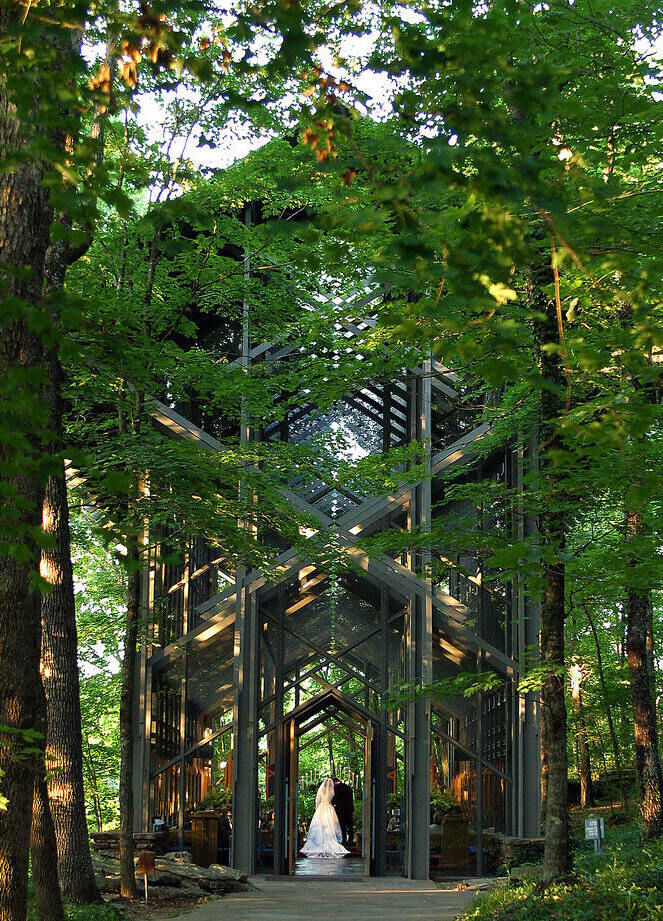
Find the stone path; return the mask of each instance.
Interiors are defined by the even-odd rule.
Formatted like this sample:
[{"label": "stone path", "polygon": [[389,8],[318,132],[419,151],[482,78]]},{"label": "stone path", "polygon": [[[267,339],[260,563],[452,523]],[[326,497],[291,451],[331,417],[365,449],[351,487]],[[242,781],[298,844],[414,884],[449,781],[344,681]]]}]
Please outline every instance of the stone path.
[{"label": "stone path", "polygon": [[356,880],[337,879],[253,877],[249,892],[229,894],[221,900],[204,904],[174,921],[451,921],[472,901],[476,893],[471,889],[457,891],[439,890],[433,882],[407,880],[399,877],[375,878]]}]

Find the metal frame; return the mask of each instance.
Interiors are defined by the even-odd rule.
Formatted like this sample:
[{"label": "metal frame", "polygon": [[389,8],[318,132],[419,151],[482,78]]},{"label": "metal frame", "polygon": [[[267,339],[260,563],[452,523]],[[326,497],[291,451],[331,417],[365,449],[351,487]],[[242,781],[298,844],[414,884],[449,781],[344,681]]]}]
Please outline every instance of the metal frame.
[{"label": "metal frame", "polygon": [[[353,679],[359,683],[366,704],[374,694],[375,706],[352,703],[376,732],[370,753],[374,783],[370,798],[374,817],[387,813],[387,732],[404,738],[406,829],[404,872],[408,877],[426,879],[429,872],[429,837],[431,701],[420,697],[405,706],[404,726],[395,725],[383,701],[395,680],[388,664],[394,626],[403,617],[401,665],[407,681],[428,684],[435,676],[435,654],[454,670],[473,660],[477,671],[493,668],[511,683],[503,732],[508,761],[503,770],[483,755],[482,700],[476,707],[476,746],[436,730],[454,750],[467,756],[476,767],[476,805],[477,871],[482,870],[482,769],[491,770],[506,783],[506,822],[512,834],[538,836],[540,819],[539,710],[536,694],[519,695],[517,685],[527,646],[537,641],[538,612],[518,584],[512,585],[506,647],[500,650],[483,636],[481,571],[471,580],[477,599],[477,625],[472,631],[465,626],[470,612],[461,600],[436,589],[427,575],[430,551],[417,551],[398,561],[385,556],[369,557],[360,547],[362,537],[389,526],[394,513],[405,513],[408,528],[427,529],[432,523],[432,484],[449,470],[472,462],[491,427],[482,422],[434,453],[433,402],[458,399],[458,376],[431,358],[402,378],[346,395],[346,405],[382,426],[382,449],[407,439],[423,444],[425,473],[419,482],[403,486],[387,496],[349,496],[354,505],[335,520],[315,506],[331,489],[325,485],[305,497],[293,488],[282,490],[294,506],[314,515],[320,529],[330,529],[378,599],[376,628],[335,651],[288,620],[296,612],[306,615],[307,606],[330,588],[329,574],[316,571],[292,548],[278,557],[279,576],[238,568],[234,582],[198,605],[187,629],[189,566],[177,585],[162,585],[153,557],[145,573],[143,597],[147,625],[138,659],[139,690],[136,697],[136,778],[134,786],[137,829],[149,828],[151,780],[177,763],[180,767],[180,837],[184,826],[186,759],[229,729],[227,725],[193,746],[186,744],[188,686],[194,661],[191,653],[217,643],[230,628],[234,629],[233,696],[233,866],[250,874],[256,867],[258,739],[261,732],[272,733],[275,810],[274,869],[292,868],[292,840],[286,839],[293,806],[293,723],[311,702],[300,703],[300,694],[314,682],[321,690],[313,698],[319,720],[335,719],[344,724],[341,686]],[[179,754],[165,764],[152,763],[152,677],[181,658],[182,664]],[[148,625],[159,596],[183,588],[185,619],[182,635],[165,647],[157,644]],[[221,450],[217,440],[157,400],[153,405],[154,424],[169,436],[192,440],[211,452]],[[337,323],[346,345],[356,344],[375,323],[370,316],[357,321],[356,316],[385,292],[370,290],[348,305],[348,319]],[[240,367],[256,361],[276,361],[293,351],[274,342],[250,346],[248,308],[245,304]],[[522,491],[526,463],[536,460],[534,445],[522,445],[508,453],[508,481]],[[386,871],[386,828],[374,820],[370,872],[380,875]],[[289,427],[311,410],[306,406],[262,430],[263,437],[289,438]],[[530,533],[536,524],[515,508],[510,523],[516,535]],[[362,643],[375,643],[382,653],[379,665],[370,667],[362,658]],[[307,652],[286,665],[286,637],[293,636]],[[331,683],[319,672],[330,665],[342,670],[344,676]],[[254,436],[242,417],[240,437],[244,443]],[[295,710],[285,700],[294,694]],[[291,592],[300,592],[293,605]]]}]

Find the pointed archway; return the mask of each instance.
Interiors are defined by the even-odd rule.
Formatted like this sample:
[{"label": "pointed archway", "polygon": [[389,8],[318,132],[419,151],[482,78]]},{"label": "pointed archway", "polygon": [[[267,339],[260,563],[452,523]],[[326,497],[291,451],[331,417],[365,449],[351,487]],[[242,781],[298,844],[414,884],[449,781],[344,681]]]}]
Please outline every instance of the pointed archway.
[{"label": "pointed archway", "polygon": [[284,850],[282,866],[275,868],[279,872],[289,875],[295,875],[299,845],[298,800],[299,788],[299,740],[318,726],[332,718],[339,719],[350,731],[363,738],[362,827],[362,854],[364,875],[368,876],[376,874],[376,867],[380,862],[378,852],[381,847],[381,841],[376,840],[374,816],[382,804],[376,802],[379,795],[375,753],[379,744],[380,730],[380,720],[379,716],[336,688],[328,688],[307,700],[283,717],[280,737],[286,750],[281,756],[287,765],[287,770],[282,773],[285,788],[277,799],[284,814],[275,816],[277,827],[284,827],[287,846]]}]

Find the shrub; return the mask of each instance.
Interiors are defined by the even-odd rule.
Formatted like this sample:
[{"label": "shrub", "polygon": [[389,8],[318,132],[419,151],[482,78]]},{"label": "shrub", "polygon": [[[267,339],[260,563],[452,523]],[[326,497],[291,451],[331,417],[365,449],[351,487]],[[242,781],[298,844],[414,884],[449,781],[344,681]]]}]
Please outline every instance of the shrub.
[{"label": "shrub", "polygon": [[462,921],[547,921],[552,918],[573,921],[660,921],[663,917],[663,841],[640,843],[637,827],[632,826],[613,830],[605,854],[576,853],[576,880],[571,884],[551,886],[543,895],[533,880],[522,881],[515,887],[508,885],[495,890],[473,903],[462,917]]}]

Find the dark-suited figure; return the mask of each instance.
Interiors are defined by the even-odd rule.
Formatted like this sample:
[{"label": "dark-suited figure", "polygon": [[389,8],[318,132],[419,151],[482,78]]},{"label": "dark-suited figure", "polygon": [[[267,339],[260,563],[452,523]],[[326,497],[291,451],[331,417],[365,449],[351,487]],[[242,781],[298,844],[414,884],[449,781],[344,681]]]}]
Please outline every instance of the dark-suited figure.
[{"label": "dark-suited figure", "polygon": [[332,800],[332,805],[336,812],[341,827],[342,835],[342,845],[351,849],[354,837],[353,818],[354,805],[352,788],[335,777],[333,778],[334,788],[334,796]]}]

